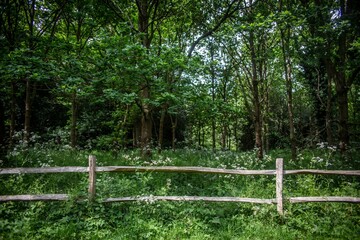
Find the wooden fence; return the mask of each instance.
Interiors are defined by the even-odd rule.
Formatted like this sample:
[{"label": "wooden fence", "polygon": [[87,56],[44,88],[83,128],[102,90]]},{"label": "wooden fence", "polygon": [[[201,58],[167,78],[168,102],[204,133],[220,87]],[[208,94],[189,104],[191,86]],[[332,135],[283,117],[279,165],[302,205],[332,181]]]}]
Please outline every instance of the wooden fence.
[{"label": "wooden fence", "polygon": [[[283,194],[283,181],[284,175],[295,174],[312,174],[335,175],[347,175],[360,176],[360,170],[311,170],[307,169],[297,170],[284,170],[283,165],[283,158],[276,159],[276,170],[243,170],[197,167],[187,167],[165,166],[154,167],[132,166],[112,166],[96,167],[96,156],[89,155],[89,167],[53,167],[31,168],[0,168],[0,175],[7,174],[53,173],[72,173],[77,172],[89,174],[89,185],[88,189],[90,202],[96,198],[96,173],[107,172],[166,172],[189,173],[224,174],[243,175],[276,175],[276,198],[270,199],[235,197],[217,197],[195,196],[151,196],[129,197],[108,198],[101,201],[106,202],[149,201],[197,201],[220,202],[240,202],[266,204],[277,204],[277,210],[280,215],[283,215],[283,204],[285,200],[291,203],[316,202],[337,202],[360,203],[360,197],[340,197],[336,196],[304,197],[288,197],[284,199]],[[11,201],[40,201],[63,200],[68,200],[70,195],[64,194],[42,194],[40,195],[0,195],[0,202]]]}]

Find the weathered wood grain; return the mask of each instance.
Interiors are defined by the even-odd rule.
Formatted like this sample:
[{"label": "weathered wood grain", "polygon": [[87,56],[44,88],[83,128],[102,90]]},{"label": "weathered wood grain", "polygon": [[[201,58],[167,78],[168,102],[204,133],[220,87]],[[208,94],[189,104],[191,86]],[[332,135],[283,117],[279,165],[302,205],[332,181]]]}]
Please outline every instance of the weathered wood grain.
[{"label": "weathered wood grain", "polygon": [[88,190],[89,196],[90,201],[93,201],[95,199],[96,189],[96,157],[92,155],[90,155],[89,158],[89,186]]},{"label": "weathered wood grain", "polygon": [[88,172],[88,167],[41,167],[37,168],[0,168],[0,175],[7,174],[23,174],[42,173],[63,173],[82,172]]},{"label": "weathered wood grain", "polygon": [[266,199],[252,198],[230,197],[217,197],[195,196],[138,196],[136,197],[126,197],[112,198],[108,198],[103,200],[104,203],[117,202],[141,201],[149,202],[162,201],[195,201],[216,202],[232,202],[251,203],[268,204],[272,204],[276,203],[276,199]]},{"label": "weathered wood grain", "polygon": [[292,174],[314,174],[331,175],[347,175],[360,176],[360,170],[325,170],[307,169],[302,169],[300,170],[285,170],[285,172],[283,172],[287,175]]},{"label": "weathered wood grain", "polygon": [[67,200],[69,199],[69,195],[65,194],[44,194],[40,195],[6,195],[0,196],[0,202],[11,201],[58,201]]},{"label": "weathered wood grain", "polygon": [[[276,170],[248,170],[226,169],[217,168],[199,167],[193,167],[189,166],[185,167],[167,166],[150,167],[138,166],[106,166],[102,167],[96,167],[96,172],[168,172],[191,173],[209,173],[224,174],[247,175],[276,175]],[[0,168],[0,175],[7,174],[15,174],[48,173],[55,173],[88,172],[90,168],[86,167],[79,167],[75,166],[73,167],[50,167],[28,168]],[[305,169],[300,170],[285,170],[283,173],[287,175],[292,174],[313,174],[336,175],[349,175],[360,176],[360,170],[323,170]]]},{"label": "weathered wood grain", "polygon": [[209,173],[224,174],[247,175],[275,175],[277,171],[273,170],[247,170],[227,169],[217,168],[199,167],[183,166],[185,167],[169,166],[146,167],[140,166],[107,166],[103,167],[97,167],[95,172],[167,172],[190,173]]},{"label": "weathered wood grain", "polygon": [[321,196],[317,197],[291,197],[286,199],[291,203],[297,203],[316,202],[339,202],[356,203],[360,203],[360,198],[354,197],[348,197],[330,196]]},{"label": "weathered wood grain", "polygon": [[277,160],[276,158],[276,191],[277,209],[279,215],[283,215],[283,173],[284,175],[283,166],[283,160],[282,158],[278,158]]}]

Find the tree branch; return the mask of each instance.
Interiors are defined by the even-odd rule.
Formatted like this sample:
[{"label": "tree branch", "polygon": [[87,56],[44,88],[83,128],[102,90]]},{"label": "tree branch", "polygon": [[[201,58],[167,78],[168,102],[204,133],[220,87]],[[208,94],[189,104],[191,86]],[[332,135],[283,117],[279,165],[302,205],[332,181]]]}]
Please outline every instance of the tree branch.
[{"label": "tree branch", "polygon": [[[190,48],[188,52],[188,57],[191,57],[193,52],[194,51],[196,46],[200,43],[200,41],[210,36],[219,29],[224,22],[230,17],[240,8],[239,6],[240,1],[236,0],[232,0],[232,1],[229,5],[224,14],[216,25],[212,28],[206,32],[205,32],[199,37],[194,41]],[[236,7],[233,9],[232,10],[233,5],[237,2],[238,3]]]}]

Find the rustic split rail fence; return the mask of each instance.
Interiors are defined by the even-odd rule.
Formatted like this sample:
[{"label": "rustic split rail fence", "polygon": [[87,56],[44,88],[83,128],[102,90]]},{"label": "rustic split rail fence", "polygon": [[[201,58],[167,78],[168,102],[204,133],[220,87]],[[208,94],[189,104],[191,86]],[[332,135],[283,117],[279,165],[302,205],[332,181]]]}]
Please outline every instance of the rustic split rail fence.
[{"label": "rustic split rail fence", "polygon": [[[242,170],[200,167],[187,167],[165,166],[152,167],[134,166],[112,166],[96,167],[96,156],[89,155],[89,167],[53,167],[31,168],[0,168],[0,175],[9,174],[55,173],[89,173],[89,185],[88,189],[90,202],[94,200],[96,196],[96,173],[107,172],[166,172],[189,173],[224,174],[243,175],[276,175],[276,198],[270,199],[235,197],[217,197],[195,196],[151,196],[129,197],[107,198],[101,201],[106,203],[113,202],[144,201],[196,201],[219,202],[257,203],[260,204],[277,204],[277,210],[280,215],[283,215],[283,204],[285,200],[291,203],[316,202],[337,202],[360,203],[360,197],[341,197],[337,196],[303,197],[283,197],[283,183],[284,175],[295,174],[312,174],[335,175],[347,175],[360,176],[360,170],[313,170],[309,169],[295,170],[284,170],[283,165],[283,158],[276,159],[276,170]],[[64,200],[69,200],[69,194],[42,194],[40,195],[0,195],[0,202],[11,201],[41,201]]]}]

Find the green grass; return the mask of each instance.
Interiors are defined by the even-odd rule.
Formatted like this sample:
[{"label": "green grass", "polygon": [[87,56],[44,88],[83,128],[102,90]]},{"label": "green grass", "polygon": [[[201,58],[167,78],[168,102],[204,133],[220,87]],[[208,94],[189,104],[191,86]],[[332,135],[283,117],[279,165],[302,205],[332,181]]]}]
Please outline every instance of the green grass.
[{"label": "green grass", "polygon": [[[0,239],[358,239],[360,235],[360,208],[359,204],[339,203],[309,203],[295,204],[285,203],[285,217],[280,217],[277,213],[276,206],[245,203],[168,202],[100,203],[101,199],[111,197],[161,195],[180,196],[231,196],[265,198],[275,198],[275,176],[245,176],[173,173],[97,173],[97,199],[96,203],[78,202],[77,198],[86,197],[88,176],[84,173],[67,173],[65,174],[34,174],[0,175],[0,194],[22,194],[61,193],[71,194],[71,200],[66,202],[12,202],[0,203]],[[286,169],[312,168],[325,169],[357,169],[360,158],[358,152],[351,152],[346,157],[325,149],[309,150],[300,153],[297,161],[290,161],[288,151],[274,151],[262,161],[256,160],[254,151],[245,153],[201,151],[191,149],[172,151],[164,151],[160,154],[155,153],[151,159],[143,160],[136,151],[127,151],[115,153],[95,151],[88,152],[80,151],[41,149],[33,149],[11,154],[2,163],[4,167],[75,166],[87,166],[87,158],[90,153],[96,155],[98,166],[122,165],[165,166],[193,166],[216,167],[236,169],[274,169],[276,157],[284,157]],[[343,176],[285,175],[284,196],[360,196],[359,177]]]}]

